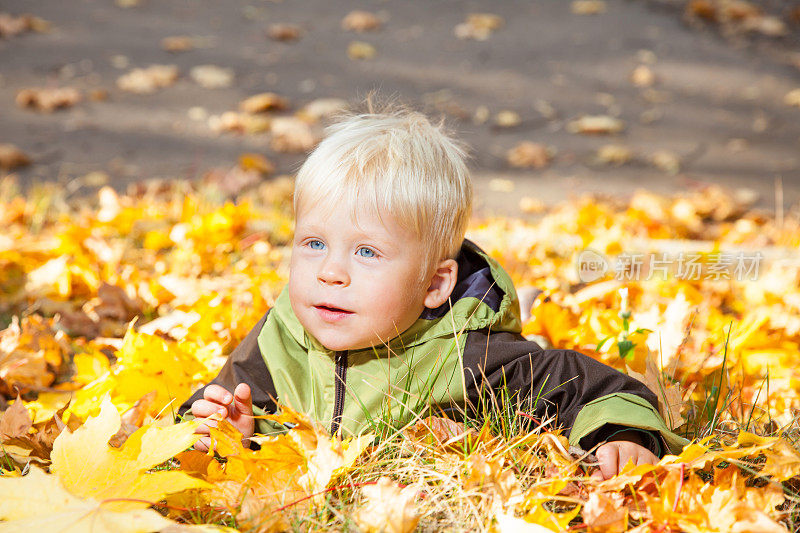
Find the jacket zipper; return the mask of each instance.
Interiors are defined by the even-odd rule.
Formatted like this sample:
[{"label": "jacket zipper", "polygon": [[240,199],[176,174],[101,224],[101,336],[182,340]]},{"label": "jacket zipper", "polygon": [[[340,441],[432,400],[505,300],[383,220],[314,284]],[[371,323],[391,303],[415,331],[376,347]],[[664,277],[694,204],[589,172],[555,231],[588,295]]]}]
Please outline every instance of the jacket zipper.
[{"label": "jacket zipper", "polygon": [[333,414],[330,433],[335,435],[339,430],[341,423],[345,394],[346,376],[348,359],[347,355],[347,351],[337,351],[335,354],[335,390]]}]

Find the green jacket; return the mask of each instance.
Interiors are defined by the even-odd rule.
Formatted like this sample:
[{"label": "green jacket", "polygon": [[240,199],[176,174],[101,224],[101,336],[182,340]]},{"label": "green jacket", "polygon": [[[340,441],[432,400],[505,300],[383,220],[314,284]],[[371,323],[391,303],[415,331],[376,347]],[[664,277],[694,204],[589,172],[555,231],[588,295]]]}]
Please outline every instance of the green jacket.
[{"label": "green jacket", "polygon": [[[408,330],[384,346],[341,352],[328,351],[306,332],[292,311],[286,290],[236,349],[213,382],[231,390],[241,381],[250,384],[255,406],[271,413],[276,407],[273,398],[330,425],[332,431],[357,434],[379,420],[399,426],[433,410],[459,417],[466,410],[479,417],[491,408],[500,408],[521,421],[549,421],[550,426],[563,428],[571,443],[588,449],[621,430],[632,428],[644,431],[651,450],[658,455],[678,451],[687,441],[671,432],[657,412],[657,398],[642,383],[574,350],[546,349],[522,337],[518,300],[511,280],[498,263],[469,241],[465,241],[458,258],[458,281],[448,304],[425,312]],[[184,414],[202,394],[201,388],[178,411]]]}]

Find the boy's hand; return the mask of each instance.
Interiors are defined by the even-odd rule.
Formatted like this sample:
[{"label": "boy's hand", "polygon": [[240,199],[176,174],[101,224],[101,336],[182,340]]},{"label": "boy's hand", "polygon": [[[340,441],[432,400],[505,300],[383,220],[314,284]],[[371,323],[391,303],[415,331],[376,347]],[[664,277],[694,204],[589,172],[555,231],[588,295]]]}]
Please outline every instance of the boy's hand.
[{"label": "boy's hand", "polygon": [[633,431],[627,431],[614,436],[615,440],[601,445],[595,453],[599,463],[599,467],[592,475],[593,479],[602,480],[608,479],[619,473],[629,460],[636,466],[642,464],[653,464],[658,462],[658,458],[649,450],[643,446],[638,434]]},{"label": "boy's hand", "polygon": [[[191,409],[192,414],[197,418],[206,418],[214,414],[219,414],[243,434],[244,443],[254,434],[254,423],[251,393],[250,386],[241,382],[235,389],[233,394],[219,385],[213,384],[206,387],[203,394],[204,398],[193,402]],[[207,420],[194,431],[204,436],[195,443],[194,447],[201,451],[207,451],[211,445],[211,440],[209,436],[209,427],[216,427],[217,422]]]}]

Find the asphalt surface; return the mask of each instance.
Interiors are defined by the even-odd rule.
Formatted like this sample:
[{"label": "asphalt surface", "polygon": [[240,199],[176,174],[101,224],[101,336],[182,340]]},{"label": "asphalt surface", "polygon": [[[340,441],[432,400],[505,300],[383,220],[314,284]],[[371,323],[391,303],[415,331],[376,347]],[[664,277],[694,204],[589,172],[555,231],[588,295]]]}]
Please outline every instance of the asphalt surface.
[{"label": "asphalt surface", "polygon": [[[294,110],[317,98],[337,97],[356,103],[374,88],[436,116],[444,112],[448,124],[473,148],[472,166],[479,207],[488,212],[516,214],[520,197],[527,196],[551,203],[585,191],[625,195],[641,187],[667,194],[710,183],[757,190],[762,208],[773,209],[778,182],[787,208],[800,200],[800,108],[784,104],[785,94],[800,86],[800,62],[796,63],[799,25],[791,25],[784,38],[731,38],[716,30],[687,24],[675,2],[608,0],[605,14],[573,15],[569,2],[557,0],[486,2],[427,1],[363,2],[232,0],[145,0],[127,9],[110,0],[1,0],[0,10],[13,14],[31,13],[52,23],[52,31],[0,39],[0,143],[14,143],[33,158],[34,165],[15,171],[24,185],[55,180],[83,193],[76,179],[92,171],[106,171],[117,188],[148,178],[199,178],[211,167],[230,167],[243,152],[260,152],[277,164],[278,173],[293,173],[304,156],[271,151],[268,135],[216,134],[197,112],[213,115],[236,109],[241,99],[271,90],[288,98]],[[39,86],[73,86],[85,92],[106,89],[109,98],[100,102],[87,99],[68,109],[46,114],[20,108],[14,102],[19,89]],[[116,87],[117,78],[134,67],[175,63],[182,75],[175,84],[150,95],[131,94]],[[506,162],[506,151],[522,141],[541,143],[556,152],[552,163],[544,169],[514,169]],[[486,41],[457,39],[453,29],[473,12],[492,12],[505,21]],[[570,132],[567,124],[583,115],[615,115],[625,122],[624,132],[611,135],[583,135]],[[206,89],[187,75],[192,67],[206,63],[233,69],[236,78],[229,88]],[[368,9],[386,21],[380,31],[359,34],[342,30],[341,19],[353,9]],[[620,167],[596,163],[595,152],[605,144],[620,144],[632,149],[633,159]],[[160,49],[162,37],[192,35],[205,45],[177,55]],[[266,28],[273,23],[299,24],[303,36],[292,43],[268,39]],[[373,59],[353,60],[346,53],[351,41],[370,42],[378,53]],[[658,151],[672,152],[681,164],[678,173],[665,172],[650,162]],[[643,64],[656,76],[651,88],[636,87],[630,73]],[[507,129],[494,125],[495,114],[507,110],[517,112],[522,122]],[[490,113],[487,122],[473,120],[483,106]]]}]

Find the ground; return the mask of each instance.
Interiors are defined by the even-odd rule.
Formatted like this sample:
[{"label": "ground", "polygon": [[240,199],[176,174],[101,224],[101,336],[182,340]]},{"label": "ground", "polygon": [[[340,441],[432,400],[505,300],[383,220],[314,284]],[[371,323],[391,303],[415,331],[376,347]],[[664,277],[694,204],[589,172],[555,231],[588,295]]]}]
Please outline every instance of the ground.
[{"label": "ground", "polygon": [[[315,98],[336,97],[355,102],[375,88],[386,96],[396,96],[434,115],[445,109],[448,123],[471,146],[479,209],[506,214],[518,213],[517,198],[528,196],[550,202],[589,190],[623,195],[641,187],[670,194],[705,182],[752,188],[760,194],[759,206],[773,210],[778,183],[787,207],[800,199],[800,109],[784,103],[785,94],[800,86],[799,25],[789,23],[786,37],[730,37],[713,26],[703,28],[687,23],[681,2],[608,0],[605,14],[573,15],[567,1],[483,2],[360,2],[231,0],[143,1],[127,9],[108,0],[48,1],[4,0],[2,10],[12,14],[31,13],[53,23],[49,33],[29,33],[0,40],[0,142],[13,143],[33,158],[34,164],[17,172],[25,185],[48,179],[67,183],[94,170],[106,171],[115,187],[153,177],[200,178],[209,168],[231,166],[243,152],[261,153],[277,164],[278,173],[293,173],[304,155],[275,153],[269,146],[267,137],[214,133],[197,114],[216,115],[235,108],[244,97],[270,90],[289,98],[294,110]],[[18,91],[31,86],[68,86],[109,91],[106,101],[85,101],[69,109],[46,115],[22,109],[13,104]],[[116,79],[131,68],[175,63],[183,74],[176,84],[150,95],[137,95],[117,89]],[[544,169],[513,169],[506,161],[506,150],[527,139],[555,150],[553,162]],[[453,30],[469,13],[489,11],[502,17],[505,23],[484,41],[458,39]],[[581,115],[616,115],[625,122],[625,131],[615,135],[582,136],[568,131],[568,123]],[[233,69],[236,78],[229,88],[205,89],[187,75],[192,66],[211,64]],[[380,31],[358,34],[341,29],[341,19],[353,9],[368,9],[386,21]],[[595,163],[595,152],[605,144],[621,144],[633,150],[633,160],[619,167]],[[206,46],[178,54],[163,51],[160,40],[177,34],[205,38]],[[299,24],[302,38],[290,43],[269,40],[265,29],[276,22]],[[349,59],[346,48],[353,41],[368,41],[378,52],[372,60]],[[661,150],[676,156],[681,168],[671,174],[651,164],[651,157]],[[631,71],[643,64],[656,76],[651,88],[636,87],[631,81]],[[521,123],[508,129],[494,125],[494,116],[505,109],[518,113]],[[490,112],[483,124],[472,118],[482,105]]]}]

